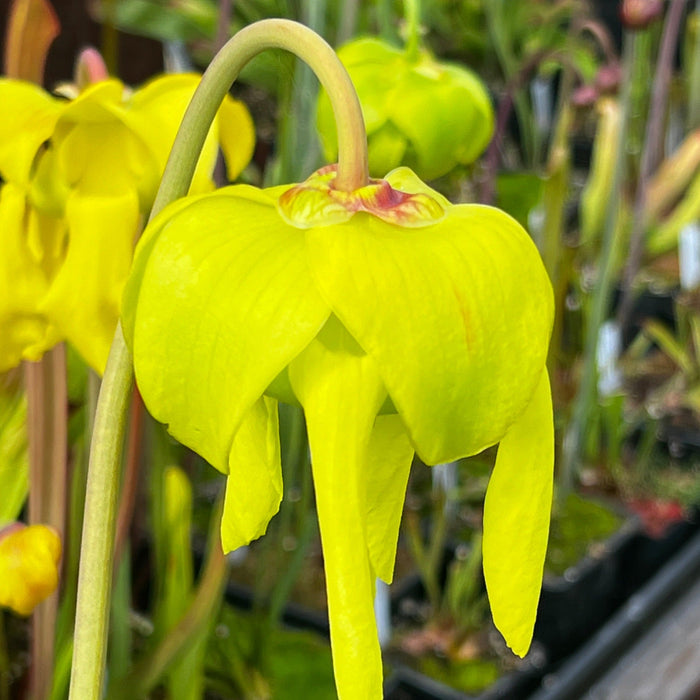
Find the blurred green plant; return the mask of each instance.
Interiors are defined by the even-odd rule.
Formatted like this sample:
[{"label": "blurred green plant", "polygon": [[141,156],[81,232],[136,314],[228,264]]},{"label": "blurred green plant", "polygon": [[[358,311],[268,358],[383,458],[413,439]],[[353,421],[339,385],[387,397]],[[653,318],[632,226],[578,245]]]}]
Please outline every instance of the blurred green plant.
[{"label": "blurred green plant", "polygon": [[[368,136],[370,175],[379,176],[400,165],[408,166],[424,179],[434,179],[447,173],[459,164],[466,165],[473,163],[487,146],[493,130],[493,111],[485,87],[473,73],[461,66],[437,61],[428,51],[416,45],[400,50],[373,37],[352,41],[340,49],[338,55],[348,70],[360,97]],[[324,92],[319,95],[317,123],[327,161],[333,162],[338,154],[330,102]]]}]

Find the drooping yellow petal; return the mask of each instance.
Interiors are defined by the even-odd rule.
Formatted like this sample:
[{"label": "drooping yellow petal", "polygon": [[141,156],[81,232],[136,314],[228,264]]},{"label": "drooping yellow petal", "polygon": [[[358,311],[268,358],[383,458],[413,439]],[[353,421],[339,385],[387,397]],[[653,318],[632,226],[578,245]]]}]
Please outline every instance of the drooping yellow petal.
[{"label": "drooping yellow petal", "polygon": [[367,451],[375,416],[386,394],[372,359],[363,354],[336,319],[331,318],[320,335],[290,366],[290,379],[295,392],[303,406],[307,423],[318,516],[323,549],[334,667],[338,697],[342,700],[377,700],[382,697],[382,665],[373,608],[375,576],[366,541],[367,525],[366,483]]},{"label": "drooping yellow petal", "polygon": [[71,195],[66,205],[66,216],[69,228],[69,242],[66,257],[41,306],[42,311],[52,319],[61,332],[95,371],[103,373],[119,314],[121,296],[131,263],[134,237],[139,226],[139,206],[136,192],[127,190],[123,195],[106,197]]},{"label": "drooping yellow petal", "polygon": [[387,583],[392,583],[399,530],[409,474],[414,452],[399,415],[381,415],[376,418],[369,443],[366,469],[361,472],[361,479],[364,483],[367,526],[367,542],[370,558],[375,575]]},{"label": "drooping yellow petal", "polygon": [[55,590],[58,583],[58,565],[61,555],[61,543],[58,534],[52,529],[42,525],[33,525],[28,527],[20,526],[4,536],[0,538],[0,605],[8,607],[21,615],[29,615],[37,604],[46,598]]},{"label": "drooping yellow petal", "polygon": [[137,381],[152,414],[166,424],[176,438],[198,452],[214,466],[227,474],[232,441],[242,419],[274,379],[316,334],[330,313],[328,307],[315,288],[309,274],[304,247],[304,232],[283,224],[270,198],[248,186],[233,186],[168,212],[154,235],[148,231],[138,250],[129,287],[125,296],[125,336],[133,349]]},{"label": "drooping yellow petal", "polygon": [[500,443],[495,466],[488,485],[484,509],[483,560],[484,574],[494,622],[513,652],[522,657],[527,653],[531,642],[541,587],[551,508],[554,453],[554,434],[551,395],[547,371],[544,369],[530,404]]},{"label": "drooping yellow petal", "polygon": [[270,520],[278,512],[283,493],[282,474],[281,470],[277,402],[265,396],[256,402],[243,420],[234,438],[229,459],[229,466],[221,527],[221,536],[224,552],[227,553],[263,535]]},{"label": "drooping yellow petal", "polygon": [[[434,464],[474,454],[499,441],[530,400],[545,361],[553,314],[553,293],[538,252],[529,236],[516,221],[494,208],[476,205],[449,206],[443,219],[422,228],[401,227],[359,211],[349,222],[309,229],[307,235],[310,265],[319,289],[339,319],[366,352],[376,360],[390,396],[424,462]],[[523,292],[523,276],[528,280],[527,293]]]}]

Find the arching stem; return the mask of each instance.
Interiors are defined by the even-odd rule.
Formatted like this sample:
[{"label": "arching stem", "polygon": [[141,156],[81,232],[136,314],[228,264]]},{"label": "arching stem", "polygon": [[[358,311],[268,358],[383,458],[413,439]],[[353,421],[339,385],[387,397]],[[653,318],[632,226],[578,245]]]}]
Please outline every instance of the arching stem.
[{"label": "arching stem", "polygon": [[331,47],[313,31],[301,24],[284,19],[270,19],[255,23],[243,29],[227,42],[208,67],[184,117],[163,176],[160,189],[153,208],[153,216],[168,203],[186,194],[202,147],[212,121],[225,95],[243,67],[257,54],[267,49],[285,49],[296,55],[312,69],[328,94],[332,104],[338,132],[339,160],[335,188],[352,192],[368,183],[368,174],[366,136],[360,104],[350,78]]},{"label": "arching stem", "polygon": [[[290,51],[307,63],[316,74],[331,99],[338,130],[339,162],[335,188],[352,192],[368,183],[367,146],[361,108],[349,76],[330,46],[310,29],[290,20],[275,19],[258,22],[240,31],[221,50],[205,73],[184,117],[170,155],[152,211],[151,218],[174,200],[187,194],[204,141],[221,102],[244,65],[262,50],[277,48]],[[116,509],[122,448],[133,375],[131,358],[119,325],[112,345],[98,401],[90,458],[79,577],[70,700],[99,700],[103,690]]]}]

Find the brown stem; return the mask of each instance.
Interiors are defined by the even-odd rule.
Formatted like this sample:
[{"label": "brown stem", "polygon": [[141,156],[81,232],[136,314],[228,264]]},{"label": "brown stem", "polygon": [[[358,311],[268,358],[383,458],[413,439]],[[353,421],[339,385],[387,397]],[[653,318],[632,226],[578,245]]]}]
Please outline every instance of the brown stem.
[{"label": "brown stem", "polygon": [[628,322],[634,299],[633,284],[641,264],[643,250],[644,214],[647,188],[652,175],[662,159],[663,151],[663,130],[672,70],[672,64],[678,41],[682,17],[686,5],[685,0],[672,0],[664,25],[659,53],[652,88],[652,94],[641,159],[639,179],[636,189],[630,237],[629,252],[623,276],[623,292],[617,318],[620,326],[624,329]]},{"label": "brown stem", "polygon": [[[28,406],[28,425],[30,480],[29,503],[29,522],[49,525],[58,532],[64,542],[67,500],[67,391],[65,346],[61,344],[45,354],[40,362],[25,363],[25,377]],[[59,593],[55,593],[35,608],[32,618],[30,697],[34,700],[45,700],[49,696],[53,675],[55,630]]]}]

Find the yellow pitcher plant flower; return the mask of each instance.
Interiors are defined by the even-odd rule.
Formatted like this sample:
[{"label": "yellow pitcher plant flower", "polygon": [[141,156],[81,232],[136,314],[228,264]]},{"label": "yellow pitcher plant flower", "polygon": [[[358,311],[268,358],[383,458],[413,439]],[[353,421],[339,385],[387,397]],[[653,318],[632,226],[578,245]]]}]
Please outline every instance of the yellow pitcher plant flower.
[{"label": "yellow pitcher plant flower", "polygon": [[[183,120],[157,195],[153,215],[137,248],[99,398],[92,443],[82,547],[70,700],[98,700],[103,687],[106,642],[111,553],[120,460],[133,369],[146,406],[179,439],[228,476],[221,530],[224,549],[230,550],[263,534],[282,497],[277,401],[301,404],[306,418],[324,559],[336,685],[341,700],[374,700],[382,697],[382,663],[373,611],[375,579],[391,580],[408,472],[415,451],[428,465],[453,460],[500,444],[485,501],[483,547],[484,573],[494,621],[515,653],[525,655],[531,642],[542,577],[552,493],[553,431],[551,400],[545,362],[553,318],[553,291],[535,245],[519,223],[494,207],[452,204],[403,167],[378,180],[369,180],[362,111],[350,79],[330,46],[304,25],[279,19],[257,22],[234,35],[210,64]],[[310,65],[333,100],[339,143],[339,164],[320,170],[303,183],[262,190],[244,184],[186,198],[202,144],[219,104],[245,63],[268,47],[290,50]]]},{"label": "yellow pitcher plant flower", "polygon": [[414,451],[429,465],[459,459],[500,442],[497,461],[486,497],[483,540],[484,568],[494,621],[515,653],[524,656],[531,642],[547,540],[553,469],[553,422],[545,361],[553,316],[552,289],[538,253],[528,234],[504,212],[481,205],[452,205],[404,167],[351,193],[335,189],[336,168],[327,166],[300,185],[261,190],[241,184],[205,196],[177,200],[152,221],[139,244],[123,301],[123,331],[132,350],[137,383],[150,412],[179,439],[228,476],[221,537],[227,552],[263,534],[282,497],[277,400],[301,404],[306,416],[325,566],[335,672],[340,697],[362,699],[381,697],[381,659],[373,613],[374,580],[391,581],[408,474]]},{"label": "yellow pitcher plant flower", "polygon": [[[31,83],[0,78],[0,175],[4,181],[0,189],[0,239],[3,251],[0,273],[0,372],[25,359],[35,360],[59,340],[67,338],[94,369],[102,373],[119,314],[120,299],[142,220],[150,209],[179,123],[200,77],[191,74],[160,76],[134,92],[116,79],[103,80],[85,87],[63,86],[61,95],[50,95]],[[227,97],[211,130],[192,187],[193,193],[213,189],[211,178],[219,142],[224,152],[230,179],[236,178],[252,156],[254,135],[251,118],[243,104]]]},{"label": "yellow pitcher plant flower", "polygon": [[0,606],[6,607],[21,615],[30,615],[36,606],[51,594],[57,588],[59,575],[58,568],[61,556],[61,543],[58,534],[51,528],[41,525],[26,526],[16,522],[0,531]]},{"label": "yellow pitcher plant flower", "polygon": [[[494,126],[493,109],[486,88],[477,76],[461,65],[437,61],[426,49],[398,49],[377,38],[362,38],[344,45],[337,54],[347,69],[359,95],[367,131],[370,175],[380,176],[401,164],[410,167],[423,179],[430,180],[444,175],[459,165],[469,165],[478,158],[490,141]],[[338,149],[330,101],[326,93],[321,91],[318,102],[317,123],[325,157],[331,162],[337,159]]]}]

